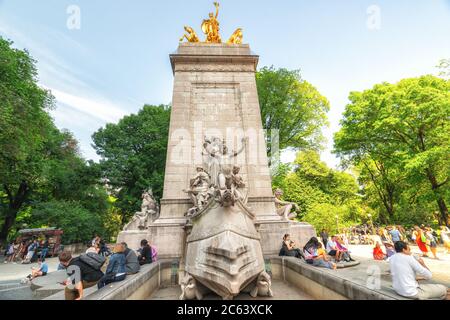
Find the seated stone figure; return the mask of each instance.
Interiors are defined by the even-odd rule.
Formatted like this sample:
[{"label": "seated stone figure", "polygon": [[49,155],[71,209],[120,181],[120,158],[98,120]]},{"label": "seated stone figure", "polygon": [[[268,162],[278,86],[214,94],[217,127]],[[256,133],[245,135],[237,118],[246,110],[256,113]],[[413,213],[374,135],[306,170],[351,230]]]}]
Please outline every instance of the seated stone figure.
[{"label": "seated stone figure", "polygon": [[210,182],[209,175],[204,171],[203,167],[196,167],[197,174],[190,180],[190,188],[187,190],[182,190],[187,193],[188,193],[194,205],[193,207],[188,210],[188,217],[196,212],[201,211],[208,202],[213,192],[209,186]]},{"label": "seated stone figure", "polygon": [[142,198],[141,211],[135,213],[131,221],[126,225],[125,224],[124,230],[139,230],[146,229],[148,224],[149,220],[152,220],[156,219],[158,208],[157,204],[154,198],[153,199],[153,194],[151,189],[150,189],[142,194]]},{"label": "seated stone figure", "polygon": [[288,220],[292,220],[296,217],[296,213],[294,212],[290,213],[293,207],[298,210],[298,208],[297,204],[281,200],[282,194],[283,196],[283,192],[281,189],[277,189],[274,194],[275,196],[275,204],[277,209],[277,213],[285,219]]}]

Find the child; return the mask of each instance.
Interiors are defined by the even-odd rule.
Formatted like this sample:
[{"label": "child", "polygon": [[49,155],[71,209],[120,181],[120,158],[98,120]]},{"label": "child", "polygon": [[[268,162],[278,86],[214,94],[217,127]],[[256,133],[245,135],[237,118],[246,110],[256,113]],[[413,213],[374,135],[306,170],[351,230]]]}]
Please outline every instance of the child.
[{"label": "child", "polygon": [[32,268],[32,273],[28,276],[26,277],[29,278],[31,280],[41,276],[45,276],[48,272],[48,266],[44,259],[41,259],[41,257],[38,261],[38,268]]}]

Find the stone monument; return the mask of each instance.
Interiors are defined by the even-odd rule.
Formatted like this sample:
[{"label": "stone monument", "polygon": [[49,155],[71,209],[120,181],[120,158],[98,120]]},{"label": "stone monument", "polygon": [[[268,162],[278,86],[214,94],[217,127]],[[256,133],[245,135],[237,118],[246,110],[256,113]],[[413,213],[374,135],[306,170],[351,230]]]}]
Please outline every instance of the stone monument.
[{"label": "stone monument", "polygon": [[[177,51],[170,56],[174,79],[173,95],[163,195],[160,204],[160,213],[158,218],[147,224],[147,229],[122,231],[117,240],[127,242],[130,247],[137,247],[140,240],[144,238],[157,247],[159,258],[181,258],[180,272],[188,272],[182,275],[188,291],[183,297],[201,296],[196,290],[196,284],[204,285],[224,297],[233,296],[246,285],[265,284],[260,288],[251,291],[272,294],[263,273],[264,269],[263,256],[278,255],[284,233],[289,233],[295,242],[303,244],[316,233],[310,224],[291,221],[278,214],[272,189],[255,77],[258,59],[247,44],[242,44],[243,33],[241,28],[237,29],[226,43],[222,43],[219,31],[218,13],[219,5],[215,3],[217,12],[202,22],[202,30],[207,40],[202,43],[192,27],[185,27],[187,34],[182,37],[189,42],[180,43]],[[249,262],[254,268],[248,268],[245,261]],[[225,281],[216,281],[218,277],[224,277]]]}]

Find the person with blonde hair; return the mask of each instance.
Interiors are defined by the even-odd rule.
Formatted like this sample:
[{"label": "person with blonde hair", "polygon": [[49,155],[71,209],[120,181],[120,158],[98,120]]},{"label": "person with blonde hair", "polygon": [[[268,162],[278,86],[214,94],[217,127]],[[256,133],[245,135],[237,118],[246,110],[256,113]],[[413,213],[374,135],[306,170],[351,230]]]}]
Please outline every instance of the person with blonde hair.
[{"label": "person with blonde hair", "polygon": [[118,243],[114,245],[113,253],[110,258],[105,274],[99,281],[97,285],[99,290],[100,289],[108,284],[115,282],[122,281],[126,278],[126,257],[124,253],[125,251],[125,247],[122,243]]},{"label": "person with blonde hair", "polygon": [[445,226],[441,226],[441,229],[440,236],[446,250],[446,253],[449,253],[450,251],[450,232],[449,228]]}]

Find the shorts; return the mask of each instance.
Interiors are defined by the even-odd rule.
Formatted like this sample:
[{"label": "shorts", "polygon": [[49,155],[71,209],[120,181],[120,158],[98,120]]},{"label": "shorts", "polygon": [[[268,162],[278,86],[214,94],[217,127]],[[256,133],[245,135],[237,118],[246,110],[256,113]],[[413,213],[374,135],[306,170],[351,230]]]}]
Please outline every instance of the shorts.
[{"label": "shorts", "polygon": [[42,272],[42,276],[45,276],[47,273],[48,272]]},{"label": "shorts", "polygon": [[328,255],[333,256],[335,256],[337,252],[336,250],[332,250],[328,252]]},{"label": "shorts", "polygon": [[32,259],[34,255],[34,251],[29,251],[27,254],[26,258],[27,260],[31,260]]}]

